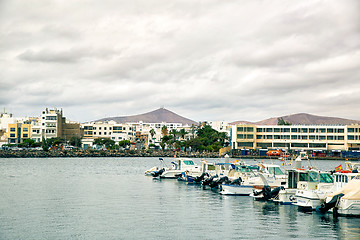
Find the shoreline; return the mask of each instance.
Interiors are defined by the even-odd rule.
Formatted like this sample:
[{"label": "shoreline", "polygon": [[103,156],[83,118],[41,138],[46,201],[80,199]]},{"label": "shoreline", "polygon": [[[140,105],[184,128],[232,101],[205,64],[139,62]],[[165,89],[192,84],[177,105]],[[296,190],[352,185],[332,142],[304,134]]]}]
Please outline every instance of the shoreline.
[{"label": "shoreline", "polygon": [[[74,158],[97,157],[174,157],[175,153],[173,151],[151,150],[128,150],[124,151],[116,150],[59,150],[39,151],[19,150],[21,151],[9,150],[0,150],[0,158],[67,158]],[[201,158],[223,158],[223,156],[219,156],[219,153],[215,152],[176,152],[176,157]],[[233,155],[229,153],[229,158],[248,159],[254,159],[275,160],[279,157],[271,157],[255,155]],[[310,160],[328,160],[345,161],[345,158],[333,157],[310,157]],[[355,158],[353,159],[347,159],[350,161],[359,161],[360,159]]]}]

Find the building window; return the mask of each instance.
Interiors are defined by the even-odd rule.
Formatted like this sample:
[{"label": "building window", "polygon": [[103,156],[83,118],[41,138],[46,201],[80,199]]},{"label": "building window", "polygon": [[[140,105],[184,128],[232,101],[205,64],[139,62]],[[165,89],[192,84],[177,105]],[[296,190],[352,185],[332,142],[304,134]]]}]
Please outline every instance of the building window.
[{"label": "building window", "polygon": [[271,128],[266,128],[266,132],[273,132],[273,129]]},{"label": "building window", "polygon": [[11,133],[10,136],[12,138],[16,137],[15,136],[15,134]]},{"label": "building window", "polygon": [[29,131],[28,128],[23,128],[23,132],[28,132]]},{"label": "building window", "polygon": [[15,132],[15,128],[10,128],[11,133],[12,132]]},{"label": "building window", "polygon": [[293,135],[292,134],[291,139],[296,140],[297,139],[297,135]]},{"label": "building window", "polygon": [[344,133],[344,129],[338,129],[338,133]]},{"label": "building window", "polygon": [[334,136],[327,136],[327,140],[334,140]]},{"label": "building window", "polygon": [[51,121],[57,120],[57,117],[55,116],[46,116],[46,120],[53,120]]},{"label": "building window", "polygon": [[353,135],[349,135],[348,138],[348,140],[355,140],[355,136]]},{"label": "building window", "polygon": [[239,132],[243,132],[244,130],[244,128],[242,127],[237,127],[237,131]]},{"label": "building window", "polygon": [[28,138],[28,134],[23,134],[23,138]]},{"label": "building window", "polygon": [[338,136],[338,140],[344,140],[344,136]]},{"label": "building window", "polygon": [[334,131],[334,129],[330,128],[328,130],[327,128],[327,133],[333,133]]},{"label": "building window", "polygon": [[293,133],[297,132],[297,128],[293,128],[292,127],[291,132],[295,132]]}]

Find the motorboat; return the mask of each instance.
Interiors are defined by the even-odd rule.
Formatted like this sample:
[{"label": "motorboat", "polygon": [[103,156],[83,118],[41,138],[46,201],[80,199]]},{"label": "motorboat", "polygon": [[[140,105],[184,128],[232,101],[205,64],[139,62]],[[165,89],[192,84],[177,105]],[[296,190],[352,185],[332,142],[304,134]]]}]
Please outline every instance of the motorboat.
[{"label": "motorboat", "polygon": [[244,196],[249,195],[252,191],[254,183],[255,184],[263,184],[260,182],[256,182],[260,180],[257,173],[258,169],[258,166],[252,166],[241,163],[243,164],[236,165],[235,168],[230,170],[228,174],[228,178],[230,179],[230,183],[225,183],[221,185],[221,189],[220,194],[225,195],[237,195]]},{"label": "motorboat", "polygon": [[297,187],[295,195],[296,199],[296,203],[293,204],[296,205],[301,209],[306,211],[310,211],[314,210],[324,202],[327,195],[331,193],[334,185],[334,181],[332,177],[329,172],[325,172],[314,169],[307,170],[299,170],[298,178]]},{"label": "motorboat", "polygon": [[357,175],[352,178],[352,180],[345,184],[340,190],[328,195],[326,198],[325,202],[321,207],[316,209],[324,213],[329,210],[335,214],[339,214],[341,216],[360,216],[360,175],[358,172]]},{"label": "motorboat", "polygon": [[287,185],[284,189],[280,189],[278,193],[272,200],[277,203],[284,205],[290,205],[296,203],[297,200],[296,195],[297,188],[300,176],[302,172],[302,170],[292,169],[288,170],[287,169],[287,174],[288,178]]},{"label": "motorboat", "polygon": [[229,177],[233,182],[237,179],[241,179],[238,184],[222,184],[220,193],[224,195],[251,195],[255,190],[255,192],[263,190],[266,185],[271,189],[279,187],[286,187],[287,178],[286,176],[279,166],[274,164],[259,164],[255,166],[240,165],[236,166],[234,175],[232,175],[232,172],[229,172]]},{"label": "motorboat", "polygon": [[[182,172],[187,172],[189,175],[194,176],[200,176],[202,173],[202,169],[200,165],[196,165],[192,159],[188,158],[177,158],[172,161],[172,165],[171,167],[167,167],[162,158],[159,158],[159,159],[165,167],[154,167],[146,171],[145,170],[145,175],[152,176],[157,175],[161,178],[176,179],[181,176]],[[161,174],[157,174],[160,172],[161,170]]]}]

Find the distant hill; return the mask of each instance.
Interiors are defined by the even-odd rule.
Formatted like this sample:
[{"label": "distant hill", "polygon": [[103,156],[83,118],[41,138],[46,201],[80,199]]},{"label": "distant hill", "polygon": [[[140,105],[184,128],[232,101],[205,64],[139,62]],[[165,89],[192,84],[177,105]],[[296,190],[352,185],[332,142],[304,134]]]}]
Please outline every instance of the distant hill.
[{"label": "distant hill", "polygon": [[[357,123],[360,123],[360,121],[334,117],[329,117],[313,115],[305,113],[298,113],[300,114],[295,114],[284,116],[281,117],[286,121],[291,123],[294,125],[298,124],[309,125],[316,125],[325,124],[329,125],[336,124],[345,125]],[[264,120],[256,122],[237,121],[230,124],[237,124],[244,123],[248,124],[265,125],[277,125],[278,121],[278,117],[273,117],[275,118],[271,118]]]},{"label": "distant hill", "polygon": [[136,115],[131,116],[115,117],[110,117],[97,120],[95,121],[108,121],[113,120],[119,123],[134,122],[142,121],[145,123],[159,123],[163,122],[170,123],[181,123],[185,126],[187,124],[191,126],[192,124],[197,125],[199,124],[197,122],[181,116],[164,108],[160,108],[158,109],[147,113]]}]

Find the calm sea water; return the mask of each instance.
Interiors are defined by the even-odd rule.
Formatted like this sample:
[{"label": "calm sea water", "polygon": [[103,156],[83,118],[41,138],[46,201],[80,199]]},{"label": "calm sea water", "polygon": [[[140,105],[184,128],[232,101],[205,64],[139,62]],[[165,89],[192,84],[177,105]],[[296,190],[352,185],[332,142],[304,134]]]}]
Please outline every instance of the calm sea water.
[{"label": "calm sea water", "polygon": [[[299,212],[296,207],[276,205],[272,203],[254,202],[251,197],[223,196],[210,190],[204,190],[199,186],[190,185],[174,180],[154,180],[143,175],[144,171],[159,163],[158,158],[52,158],[48,159],[0,159],[0,239],[291,239],[360,239],[360,218],[334,217],[330,214],[322,215],[315,213],[307,213]],[[324,169],[333,169],[341,163],[337,161],[322,161],[313,163]],[[170,163],[171,159],[165,159],[165,162]]]}]

